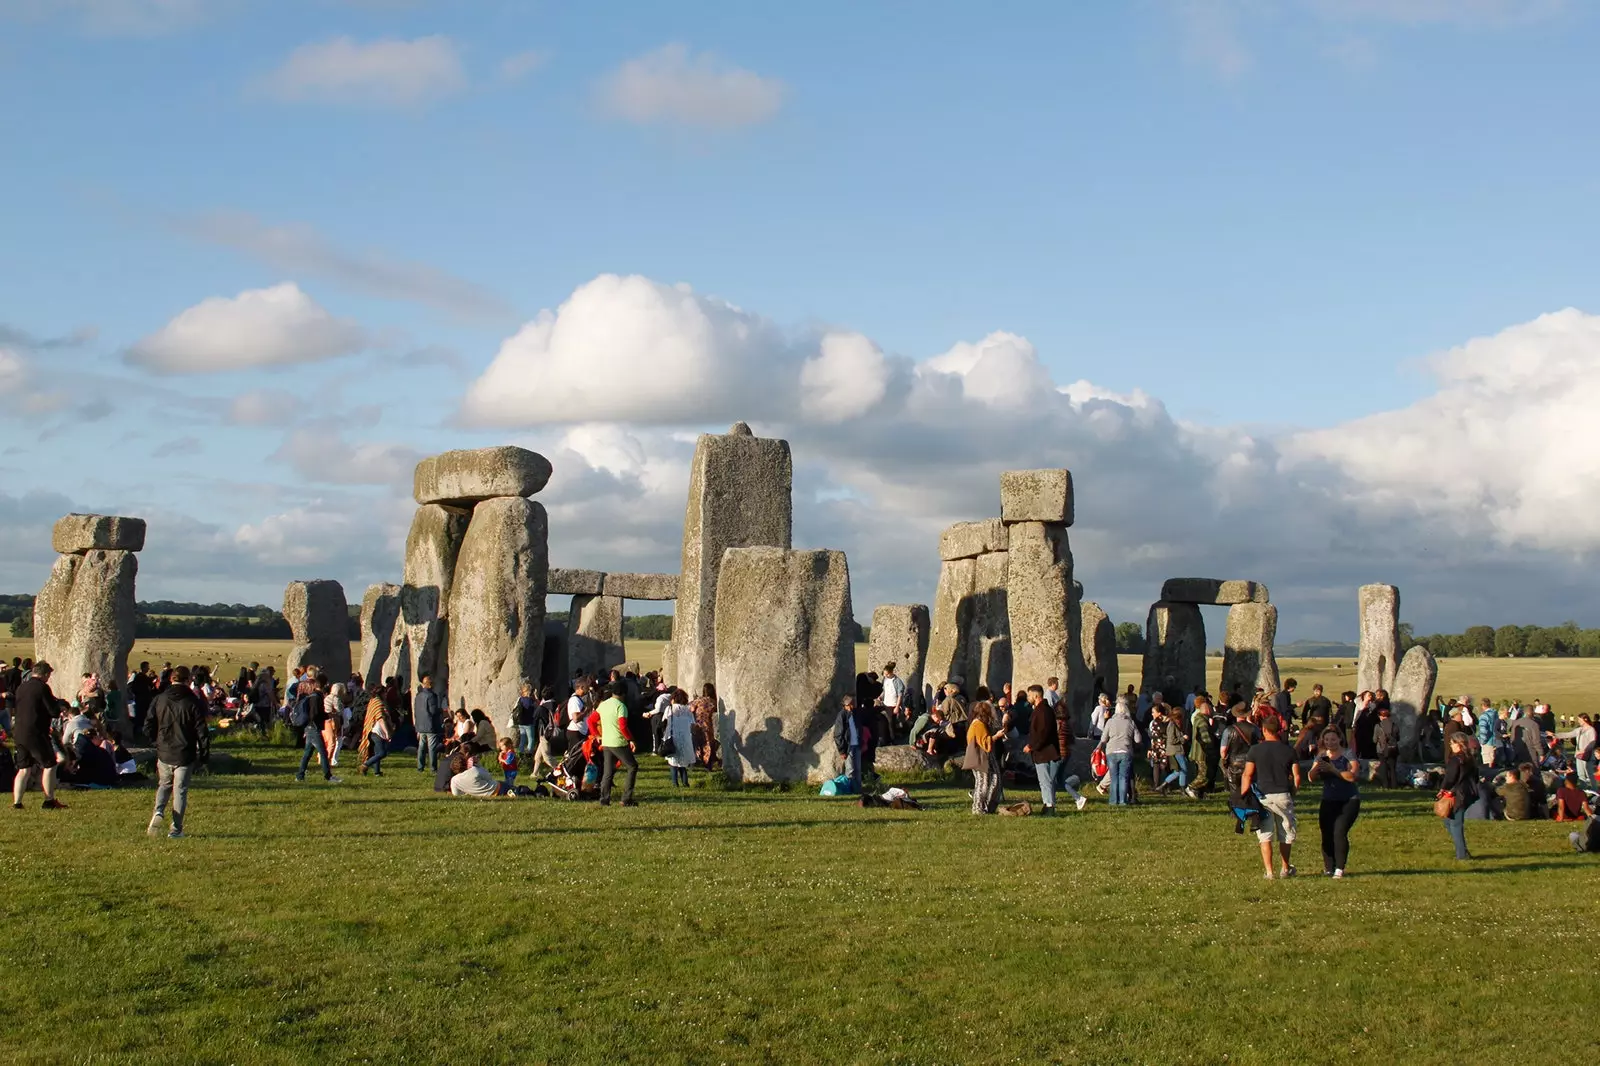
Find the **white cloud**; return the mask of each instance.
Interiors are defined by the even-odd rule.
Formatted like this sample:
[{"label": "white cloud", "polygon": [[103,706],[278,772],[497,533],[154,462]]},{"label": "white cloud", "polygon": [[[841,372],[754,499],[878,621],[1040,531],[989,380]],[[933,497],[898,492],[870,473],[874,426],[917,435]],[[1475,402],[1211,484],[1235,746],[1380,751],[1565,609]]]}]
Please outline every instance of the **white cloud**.
[{"label": "white cloud", "polygon": [[664,123],[725,129],[758,124],[772,118],[781,107],[785,94],[783,82],[726,63],[707,51],[693,55],[682,43],[672,43],[624,63],[599,86],[599,101],[605,113],[635,124]]},{"label": "white cloud", "polygon": [[498,66],[498,75],[501,82],[507,84],[519,82],[542,67],[548,61],[548,53],[542,50],[527,50],[509,56],[502,60]]},{"label": "white cloud", "polygon": [[303,401],[288,391],[264,389],[250,391],[236,396],[229,404],[227,418],[228,423],[243,426],[262,426],[286,423],[294,420],[296,409]]},{"label": "white cloud", "polygon": [[1238,78],[1255,64],[1250,50],[1244,39],[1240,18],[1248,12],[1233,0],[1179,0],[1178,11],[1184,52],[1190,61],[1226,79]]},{"label": "white cloud", "polygon": [[0,347],[0,393],[13,394],[27,381],[29,371],[27,363],[21,353],[9,348]]},{"label": "white cloud", "polygon": [[366,334],[356,323],[333,316],[290,281],[269,288],[244,291],[234,298],[212,297],[181,312],[159,330],[135,344],[124,356],[127,362],[158,373],[204,373],[320,361],[355,352],[366,345]]},{"label": "white cloud", "polygon": [[924,373],[952,374],[961,378],[962,395],[987,407],[1016,409],[1037,401],[1039,393],[1053,388],[1048,372],[1040,362],[1034,346],[1025,338],[1006,332],[995,332],[976,343],[959,343],[946,352],[925,361],[918,368]]},{"label": "white cloud", "polygon": [[272,458],[287,463],[306,481],[324,484],[409,486],[415,465],[423,456],[413,449],[395,444],[369,443],[353,444],[345,440],[337,424],[320,423],[291,429],[282,445]]},{"label": "white cloud", "polygon": [[334,103],[386,107],[413,108],[460,92],[468,82],[457,45],[448,37],[436,35],[409,40],[383,39],[364,44],[346,36],[299,46],[262,83],[262,88],[269,94],[285,101]]},{"label": "white cloud", "polygon": [[870,339],[857,333],[829,333],[822,338],[818,354],[803,363],[800,373],[800,396],[802,413],[811,419],[822,422],[836,422],[861,416],[879,404],[886,394],[891,376],[890,364],[881,351]]}]

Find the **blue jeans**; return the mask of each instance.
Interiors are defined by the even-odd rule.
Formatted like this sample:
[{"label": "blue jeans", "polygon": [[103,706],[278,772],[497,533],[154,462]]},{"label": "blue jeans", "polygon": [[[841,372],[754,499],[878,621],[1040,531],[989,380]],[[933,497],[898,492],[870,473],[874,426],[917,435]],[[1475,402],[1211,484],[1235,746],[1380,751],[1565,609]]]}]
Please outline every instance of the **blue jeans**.
[{"label": "blue jeans", "polygon": [[420,770],[437,770],[439,750],[439,734],[430,732],[418,732],[417,767]]},{"label": "blue jeans", "polygon": [[1454,811],[1445,821],[1447,830],[1455,847],[1455,858],[1460,859],[1470,858],[1466,845],[1464,829],[1466,806],[1458,803]]},{"label": "blue jeans", "polygon": [[1128,805],[1131,792],[1132,753],[1106,753],[1109,775],[1111,779],[1111,790],[1110,805]]},{"label": "blue jeans", "polygon": [[1036,763],[1034,767],[1039,783],[1043,807],[1054,809],[1056,801],[1056,784],[1057,772],[1061,764],[1061,760],[1054,760],[1044,763]]},{"label": "blue jeans", "polygon": [[862,749],[858,746],[849,748],[848,754],[850,769],[850,777],[857,793],[861,793],[862,783]]},{"label": "blue jeans", "polygon": [[325,780],[332,776],[328,753],[319,728],[307,727],[305,731],[305,745],[299,770],[296,776],[298,780],[304,780],[313,752],[319,757],[321,769]]},{"label": "blue jeans", "polygon": [[517,730],[518,738],[516,748],[519,754],[531,754],[536,750],[537,744],[536,728],[531,725],[518,725]]},{"label": "blue jeans", "polygon": [[510,794],[514,788],[518,773],[516,770],[508,770],[504,772],[504,790],[506,794]]},{"label": "blue jeans", "polygon": [[381,761],[387,754],[387,742],[381,737],[375,734],[369,734],[369,757],[363,765],[364,768],[372,769],[381,775]]},{"label": "blue jeans", "polygon": [[1184,754],[1168,754],[1176,767],[1163,781],[1162,785],[1178,784],[1180,788],[1188,785],[1191,772],[1191,763]]}]

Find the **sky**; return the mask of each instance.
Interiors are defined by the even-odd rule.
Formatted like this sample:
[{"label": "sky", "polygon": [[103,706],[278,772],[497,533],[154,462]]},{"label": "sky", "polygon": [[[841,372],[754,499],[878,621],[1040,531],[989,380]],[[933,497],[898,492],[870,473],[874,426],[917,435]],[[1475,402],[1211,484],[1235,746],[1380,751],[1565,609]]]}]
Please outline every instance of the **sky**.
[{"label": "sky", "polygon": [[1511,622],[1599,624],[1600,474],[1600,209],[1600,7],[1572,0],[1145,0],[1126,3],[515,4],[498,0],[0,0],[0,592],[36,592],[49,573],[49,525],[73,509],[149,518],[139,597],[277,604],[289,579],[336,577],[351,597],[400,573],[415,460],[446,449],[515,442],[548,456],[551,564],[612,570],[676,570],[694,436],[743,419],[794,448],[796,546],[847,551],[857,618],[884,602],[931,602],[943,526],[997,514],[1000,470],[1067,466],[1076,480],[1076,576],[1117,621],[1141,621],[1167,576],[1264,580],[1280,608],[1279,640],[1354,638],[1357,585],[1399,584],[1403,617],[1423,632]]}]

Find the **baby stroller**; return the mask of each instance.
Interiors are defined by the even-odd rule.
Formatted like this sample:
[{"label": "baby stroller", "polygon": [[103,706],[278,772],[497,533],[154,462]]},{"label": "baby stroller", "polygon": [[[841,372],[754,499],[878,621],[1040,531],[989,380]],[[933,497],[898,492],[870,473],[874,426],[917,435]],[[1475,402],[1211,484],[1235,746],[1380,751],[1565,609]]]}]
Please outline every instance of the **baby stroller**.
[{"label": "baby stroller", "polygon": [[581,798],[583,780],[588,764],[583,752],[581,745],[574,745],[562,758],[557,768],[543,777],[540,783],[549,789],[549,793],[556,798],[575,801]]}]

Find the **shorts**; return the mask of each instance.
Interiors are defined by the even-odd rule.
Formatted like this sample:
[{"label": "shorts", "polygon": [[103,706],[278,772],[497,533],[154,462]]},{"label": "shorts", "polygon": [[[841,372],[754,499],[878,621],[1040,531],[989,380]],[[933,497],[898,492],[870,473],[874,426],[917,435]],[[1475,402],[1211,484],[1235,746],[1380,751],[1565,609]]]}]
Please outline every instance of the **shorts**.
[{"label": "shorts", "polygon": [[53,747],[47,738],[42,745],[19,739],[16,744],[15,765],[18,770],[43,769],[55,768],[58,761]]},{"label": "shorts", "polygon": [[1273,793],[1262,796],[1262,814],[1261,827],[1256,833],[1259,843],[1270,843],[1276,834],[1287,845],[1292,845],[1296,839],[1296,822],[1294,808],[1294,796],[1290,793]]}]

